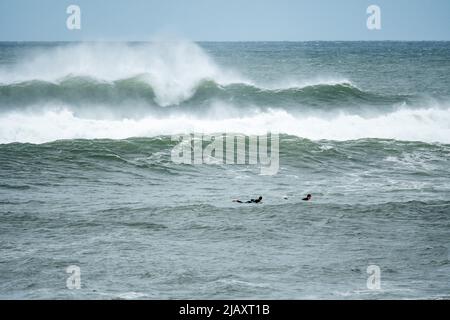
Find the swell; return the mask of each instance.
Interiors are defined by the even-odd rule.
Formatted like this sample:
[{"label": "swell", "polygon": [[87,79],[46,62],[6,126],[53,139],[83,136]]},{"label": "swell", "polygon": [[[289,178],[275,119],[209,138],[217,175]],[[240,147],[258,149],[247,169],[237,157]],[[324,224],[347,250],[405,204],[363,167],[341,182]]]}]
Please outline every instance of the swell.
[{"label": "swell", "polygon": [[279,107],[307,106],[314,107],[352,107],[364,105],[377,106],[387,106],[395,104],[406,103],[413,101],[415,97],[404,95],[388,95],[361,90],[349,82],[325,83],[320,83],[312,85],[275,88],[267,88],[248,83],[241,82],[222,84],[210,79],[202,79],[185,98],[180,98],[170,105],[162,105],[159,101],[155,88],[145,79],[145,75],[139,75],[134,77],[112,81],[103,81],[90,77],[68,76],[57,82],[34,80],[0,85],[0,108],[17,108],[39,104],[59,103],[64,105],[81,106],[104,105],[111,106],[119,106],[136,104],[152,107],[182,107],[191,108],[206,107],[217,101],[231,102],[238,106]]},{"label": "swell", "polygon": [[[302,163],[306,161],[314,160],[319,166],[322,161],[336,160],[344,163],[351,160],[352,165],[365,164],[369,161],[381,166],[381,161],[396,162],[396,166],[412,164],[419,166],[423,163],[428,162],[434,164],[446,164],[450,155],[450,144],[401,141],[386,139],[363,139],[343,141],[322,140],[317,141],[284,134],[280,134],[280,158],[293,163]],[[171,162],[170,157],[171,151],[178,142],[173,140],[171,136],[159,136],[150,138],[131,138],[118,140],[108,139],[84,139],[62,140],[40,144],[18,143],[0,144],[0,160],[5,162],[9,159],[15,161],[36,159],[40,161],[46,159],[52,161],[66,163],[86,158],[94,159],[95,161],[116,162],[120,164],[129,164],[139,166],[140,162],[145,160],[151,163],[160,163],[165,165]],[[418,157],[407,157],[416,153]]]}]

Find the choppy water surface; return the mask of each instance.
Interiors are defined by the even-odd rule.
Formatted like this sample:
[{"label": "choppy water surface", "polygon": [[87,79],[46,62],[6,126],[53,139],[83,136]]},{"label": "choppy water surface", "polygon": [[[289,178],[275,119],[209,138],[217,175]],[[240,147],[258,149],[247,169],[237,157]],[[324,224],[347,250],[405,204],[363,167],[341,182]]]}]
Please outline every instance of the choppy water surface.
[{"label": "choppy water surface", "polygon": [[[446,42],[399,43],[393,42],[228,43],[181,43],[51,44],[1,43],[0,53],[0,298],[48,298],[129,299],[140,298],[259,298],[276,299],[341,298],[346,299],[449,298],[450,180],[450,44]],[[191,132],[232,132],[251,135],[269,132],[280,132],[280,167],[276,176],[261,175],[257,165],[187,165],[171,162],[172,134]],[[81,267],[82,289],[67,290],[65,269],[70,265]],[[381,291],[366,288],[368,265],[381,267]],[[263,195],[264,204],[242,206],[231,201],[236,198],[245,200]],[[307,192],[314,196],[311,202],[300,201]]]}]

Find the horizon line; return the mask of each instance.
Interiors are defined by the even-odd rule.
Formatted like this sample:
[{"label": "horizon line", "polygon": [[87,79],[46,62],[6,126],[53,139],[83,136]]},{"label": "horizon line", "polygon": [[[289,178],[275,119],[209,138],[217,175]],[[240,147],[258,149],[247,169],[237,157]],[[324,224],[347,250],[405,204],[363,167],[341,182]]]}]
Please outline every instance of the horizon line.
[{"label": "horizon line", "polygon": [[[172,42],[183,41],[185,40],[200,43],[232,43],[265,42],[279,42],[277,43],[286,42],[298,43],[301,42],[450,42],[450,39],[446,40],[395,40],[391,39],[387,40],[197,40],[181,39],[179,40],[168,40],[165,42]],[[0,43],[16,43],[20,42],[39,43],[52,43],[57,42],[62,43],[67,42],[65,43],[88,42],[139,42],[143,43],[150,42],[160,42],[162,41],[146,40],[0,40]]]}]

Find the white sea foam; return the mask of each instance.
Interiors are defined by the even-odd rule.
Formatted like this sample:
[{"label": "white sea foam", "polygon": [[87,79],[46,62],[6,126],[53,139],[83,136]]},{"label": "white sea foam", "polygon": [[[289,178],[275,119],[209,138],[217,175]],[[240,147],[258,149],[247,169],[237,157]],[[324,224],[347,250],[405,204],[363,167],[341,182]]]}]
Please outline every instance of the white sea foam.
[{"label": "white sea foam", "polygon": [[227,132],[237,132],[245,134],[263,134],[269,131],[289,134],[311,139],[349,140],[364,138],[376,138],[431,142],[450,143],[450,109],[432,108],[415,110],[404,109],[370,118],[365,118],[355,115],[341,115],[328,119],[312,116],[296,117],[285,111],[276,110],[258,113],[249,116],[222,118],[199,118],[187,115],[179,115],[160,118],[149,116],[137,120],[127,119],[118,120],[92,119],[77,118],[72,112],[66,109],[56,110],[50,110],[40,113],[10,113],[0,117],[0,143],[21,142],[41,143],[61,139],[69,139],[84,138],[88,139],[99,138],[121,139],[131,137],[148,137],[193,132],[204,133]]}]

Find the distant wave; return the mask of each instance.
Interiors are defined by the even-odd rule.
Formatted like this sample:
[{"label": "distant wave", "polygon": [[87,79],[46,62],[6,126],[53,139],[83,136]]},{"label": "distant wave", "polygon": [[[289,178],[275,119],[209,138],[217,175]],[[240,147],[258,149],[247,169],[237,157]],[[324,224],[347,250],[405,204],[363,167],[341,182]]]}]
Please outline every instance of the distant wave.
[{"label": "distant wave", "polygon": [[[191,97],[200,83],[207,79],[223,84],[246,82],[247,80],[231,69],[218,66],[203,49],[194,43],[186,41],[160,42],[133,45],[118,43],[90,43],[63,45],[56,48],[40,48],[27,53],[15,65],[0,67],[0,84],[5,93],[13,94],[18,100],[23,93],[31,94],[35,98],[45,98],[45,94],[50,94],[49,98],[64,98],[64,90],[69,90],[67,98],[81,99],[85,102],[89,97],[97,101],[113,102],[130,95],[156,102],[160,106],[166,106],[175,105]],[[39,96],[36,91],[42,91],[44,96]]]},{"label": "distant wave", "polygon": [[387,106],[409,102],[415,97],[370,92],[359,88],[347,79],[335,79],[321,78],[285,83],[280,79],[267,83],[258,80],[254,81],[240,74],[240,70],[234,70],[228,66],[220,66],[200,47],[194,43],[186,41],[160,42],[133,45],[117,43],[72,44],[49,48],[35,49],[18,60],[16,64],[0,67],[0,109],[19,108],[35,105],[52,104],[56,103],[89,108],[94,105],[120,106],[124,108],[131,108],[137,104],[149,107],[186,107],[203,109],[218,101],[229,103],[241,107],[255,106],[260,107],[283,108],[318,107],[324,109],[338,107],[344,108],[366,105]]},{"label": "distant wave", "polygon": [[210,79],[201,79],[197,85],[192,87],[191,92],[178,99],[171,99],[172,105],[161,104],[155,89],[146,79],[149,75],[140,75],[135,77],[110,81],[102,81],[90,77],[68,76],[57,82],[34,80],[4,85],[0,85],[0,105],[14,108],[40,104],[59,103],[76,106],[109,105],[119,106],[137,104],[160,107],[180,106],[199,107],[205,107],[216,101],[231,102],[236,105],[243,105],[267,107],[308,106],[333,106],[340,107],[360,105],[387,105],[406,102],[412,97],[399,95],[382,95],[361,90],[349,82],[344,81],[330,84],[326,83],[319,83],[310,85],[275,88],[269,88],[247,83],[238,83],[222,84]]}]

